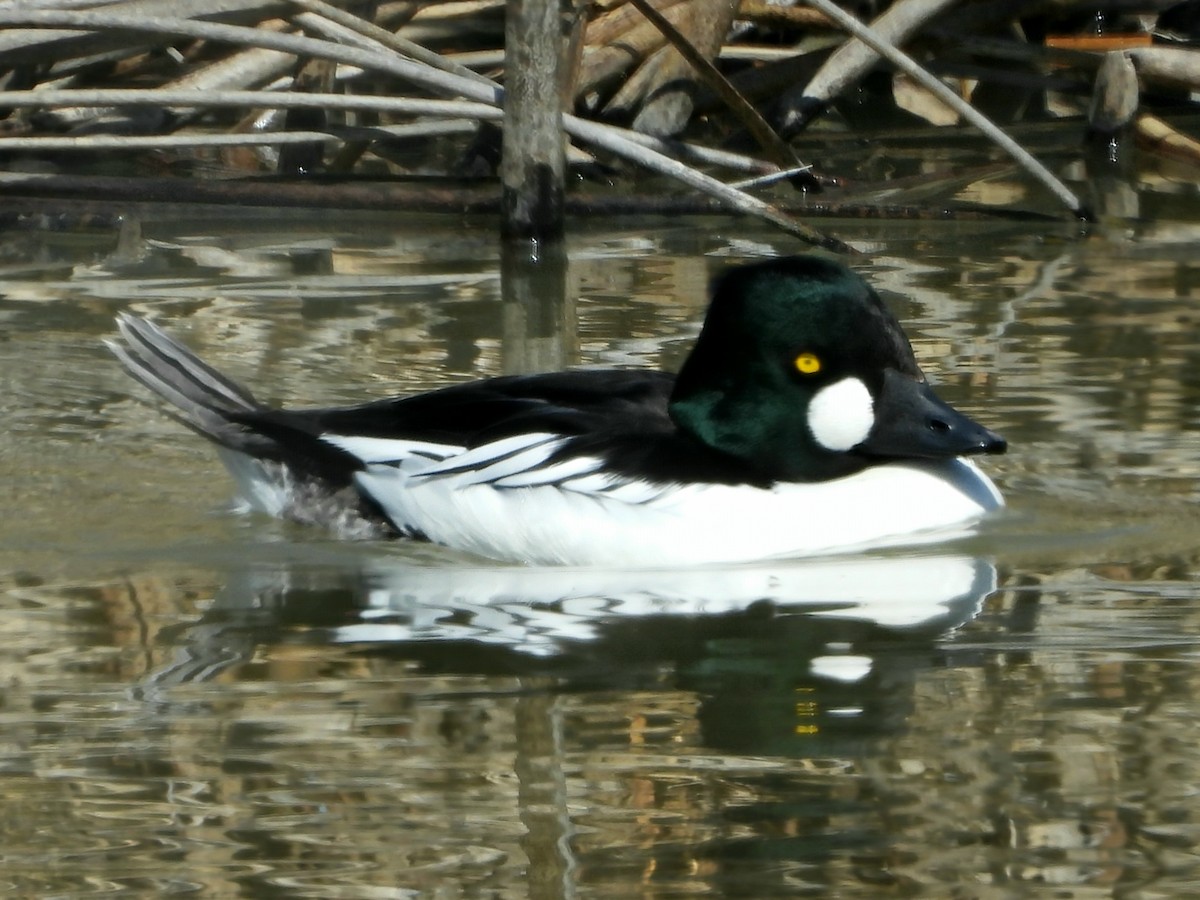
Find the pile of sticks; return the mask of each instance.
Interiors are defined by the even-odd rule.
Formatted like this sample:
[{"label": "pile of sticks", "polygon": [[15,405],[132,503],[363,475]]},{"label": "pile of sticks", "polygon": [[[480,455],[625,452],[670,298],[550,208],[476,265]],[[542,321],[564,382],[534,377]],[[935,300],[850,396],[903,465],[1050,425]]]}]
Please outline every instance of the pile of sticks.
[{"label": "pile of sticks", "polygon": [[[941,126],[977,128],[1076,217],[1090,214],[1074,192],[971,103],[971,89],[989,83],[1056,92],[1078,107],[1079,131],[1115,149],[1135,140],[1157,151],[1200,160],[1197,145],[1154,112],[1185,110],[1200,82],[1200,57],[1191,46],[1193,2],[1010,2],[1003,0],[899,0],[891,4],[741,0],[468,0],[464,2],[402,2],[346,0],[124,0],[34,0],[0,7],[0,195],[390,208],[467,212],[501,210],[497,159],[526,153],[503,130],[519,136],[521,102],[546,112],[568,140],[567,163],[626,189],[638,171],[666,176],[686,189],[655,194],[578,188],[565,192],[566,215],[591,211],[708,212],[724,209],[759,217],[814,243],[843,250],[841,243],[800,223],[777,197],[780,183],[812,193],[836,184],[838,172],[818,173],[798,157],[808,129],[836,120],[841,99],[882,70],[893,90],[874,99]],[[549,61],[534,54],[538,14],[553,32]],[[100,175],[98,163],[120,160],[122,175]],[[866,24],[845,8],[872,12]]]}]

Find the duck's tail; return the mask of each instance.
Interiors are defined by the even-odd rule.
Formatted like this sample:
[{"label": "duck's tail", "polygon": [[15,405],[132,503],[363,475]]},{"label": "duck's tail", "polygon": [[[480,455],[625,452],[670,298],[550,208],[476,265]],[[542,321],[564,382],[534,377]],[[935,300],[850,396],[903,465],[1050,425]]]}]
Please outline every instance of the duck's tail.
[{"label": "duck's tail", "polygon": [[106,340],[106,344],[130,375],[171,405],[167,413],[188,427],[224,447],[253,455],[266,448],[255,446],[264,442],[264,437],[246,426],[246,419],[263,412],[264,408],[246,388],[216,370],[151,322],[122,312],[116,319],[122,341]]},{"label": "duck's tail", "polygon": [[308,414],[269,408],[258,402],[246,388],[214,369],[155,325],[126,313],[117,317],[120,339],[105,342],[130,375],[168,403],[165,413],[218,445],[223,461],[237,482],[242,496],[249,506],[266,513],[307,523],[322,524],[348,536],[373,536],[392,532],[373,502],[361,495],[353,485],[354,474],[363,466],[357,457],[320,439],[320,425]]}]

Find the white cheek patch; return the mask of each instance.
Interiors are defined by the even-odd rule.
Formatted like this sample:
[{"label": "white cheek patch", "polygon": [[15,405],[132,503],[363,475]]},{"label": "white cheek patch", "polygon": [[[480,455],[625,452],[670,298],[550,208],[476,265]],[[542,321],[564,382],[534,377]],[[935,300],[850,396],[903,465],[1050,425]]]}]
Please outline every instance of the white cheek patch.
[{"label": "white cheek patch", "polygon": [[808,426],[817,443],[830,451],[846,451],[860,443],[866,438],[874,423],[873,399],[865,384],[857,378],[848,377],[823,388],[817,392],[810,403],[808,413]]}]

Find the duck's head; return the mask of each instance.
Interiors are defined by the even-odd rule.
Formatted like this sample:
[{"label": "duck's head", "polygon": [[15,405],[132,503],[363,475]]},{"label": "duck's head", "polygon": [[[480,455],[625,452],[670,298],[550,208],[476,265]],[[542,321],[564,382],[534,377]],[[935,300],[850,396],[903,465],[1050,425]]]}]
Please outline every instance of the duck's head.
[{"label": "duck's head", "polygon": [[707,445],[749,463],[769,479],[795,481],[821,480],[851,473],[883,459],[932,459],[1005,451],[1004,439],[944,403],[926,382],[901,327],[873,290],[846,266],[820,257],[798,256],[735,268],[718,279],[709,311],[695,347],[679,373],[670,403],[670,415],[680,428]]}]

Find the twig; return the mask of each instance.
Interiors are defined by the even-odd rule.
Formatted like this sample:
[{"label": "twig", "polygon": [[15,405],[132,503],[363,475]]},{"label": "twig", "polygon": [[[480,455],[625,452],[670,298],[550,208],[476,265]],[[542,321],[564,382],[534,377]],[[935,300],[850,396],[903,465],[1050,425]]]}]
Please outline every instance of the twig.
[{"label": "twig", "polygon": [[180,109],[203,108],[309,108],[388,112],[408,115],[484,119],[498,119],[503,114],[496,106],[472,101],[318,93],[312,94],[269,91],[231,90],[227,91],[155,88],[151,89],[78,89],[15,91],[0,91],[0,107],[48,108],[57,106],[80,107],[132,107],[142,105],[162,105]]},{"label": "twig", "polygon": [[1191,49],[1160,47],[1140,48],[1127,51],[1127,55],[1131,58],[1140,77],[1158,82],[1195,89],[1200,82],[1200,55]]},{"label": "twig", "polygon": [[1134,119],[1134,131],[1138,144],[1148,150],[1173,158],[1183,160],[1194,165],[1200,164],[1200,141],[1181,133],[1162,120],[1150,114],[1141,114]]},{"label": "twig", "polygon": [[791,168],[740,181],[730,186],[743,190],[754,187],[764,187],[793,177],[811,172],[812,166],[807,164],[803,164]]},{"label": "twig", "polygon": [[[639,39],[631,40],[631,33],[635,28],[639,29],[639,33],[652,38],[653,33],[638,10],[629,4],[623,2],[606,12],[594,16],[587,24],[585,30],[585,41],[589,47],[603,47],[618,41],[632,52],[636,52],[634,48],[645,49]],[[659,12],[686,2],[686,0],[656,0]]]},{"label": "twig", "polygon": [[[323,0],[289,0],[295,5],[371,40],[377,44],[429,66],[492,86],[494,82],[451,59],[429,50],[423,46],[331,5]],[[311,17],[297,17],[306,25],[312,22]]]},{"label": "twig", "polygon": [[318,130],[256,133],[216,134],[190,133],[161,135],[5,136],[0,135],[0,151],[86,151],[164,149],[180,147],[263,146],[300,144],[338,140],[347,141],[395,140],[407,137],[464,132],[462,124],[471,120],[451,119],[436,123],[421,123],[419,128],[409,125],[387,126],[341,126]]},{"label": "twig", "polygon": [[737,19],[767,25],[808,28],[833,28],[832,23],[819,11],[796,6],[785,6],[771,3],[766,0],[741,0],[737,15]]}]

